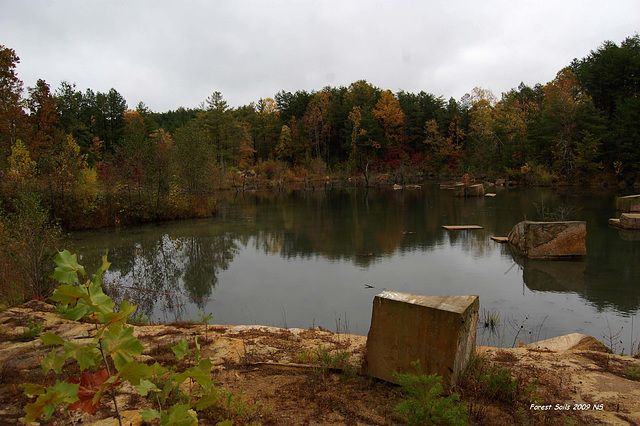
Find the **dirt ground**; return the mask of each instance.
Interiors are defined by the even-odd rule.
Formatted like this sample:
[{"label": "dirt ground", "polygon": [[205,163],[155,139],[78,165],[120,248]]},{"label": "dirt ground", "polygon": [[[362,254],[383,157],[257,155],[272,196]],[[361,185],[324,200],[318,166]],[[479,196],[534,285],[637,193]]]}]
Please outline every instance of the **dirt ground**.
[{"label": "dirt ground", "polygon": [[[144,346],[142,361],[157,361],[164,365],[180,365],[168,346],[183,338],[192,343],[197,335],[202,349],[201,356],[210,358],[214,366],[210,372],[224,398],[215,409],[200,413],[201,424],[214,424],[225,419],[232,419],[234,424],[315,425],[319,424],[354,425],[388,425],[406,423],[395,408],[406,396],[398,386],[371,378],[361,373],[367,337],[333,333],[319,329],[305,330],[255,326],[210,326],[183,323],[171,325],[136,326],[134,333]],[[475,365],[455,390],[466,404],[470,424],[640,424],[640,360],[606,353],[603,345],[593,339],[588,345],[583,338],[580,344],[572,343],[573,350],[562,349],[563,345],[506,349],[478,347]],[[90,335],[94,325],[61,320],[53,307],[40,302],[31,302],[24,306],[0,312],[0,424],[24,424],[24,405],[30,401],[23,393],[21,385],[30,382],[51,385],[56,380],[79,374],[77,367],[70,363],[59,378],[54,373],[44,374],[39,364],[51,347],[44,347],[39,340],[26,338],[24,333],[34,321],[43,325],[42,333],[55,333],[66,339],[82,340]],[[38,424],[83,424],[116,425],[114,405],[108,398],[103,398],[102,404],[94,416],[78,411],[66,415],[60,408],[48,422],[40,419]],[[153,406],[154,401],[142,397],[125,384],[118,397],[118,404],[127,424],[143,424],[137,410]],[[495,378],[506,369],[509,392],[499,392],[500,387],[489,384],[484,378]]]}]

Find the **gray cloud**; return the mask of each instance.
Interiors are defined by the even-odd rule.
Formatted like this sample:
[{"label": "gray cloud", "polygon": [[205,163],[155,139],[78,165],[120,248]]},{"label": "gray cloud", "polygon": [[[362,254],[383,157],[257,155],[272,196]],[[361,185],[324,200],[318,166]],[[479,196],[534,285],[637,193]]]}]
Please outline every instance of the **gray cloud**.
[{"label": "gray cloud", "polygon": [[516,86],[522,81],[530,85],[549,82],[561,68],[599,46],[605,40],[619,42],[638,31],[637,18],[640,14],[640,3],[633,1],[543,1],[531,2],[454,0],[446,2],[424,1],[188,1],[183,2],[165,1],[69,1],[23,2],[0,0],[0,43],[15,49],[21,60],[17,73],[27,86],[33,86],[40,77],[56,88],[63,79],[77,84],[77,88],[107,91],[114,86],[133,107],[141,100],[155,111],[196,106],[215,90],[220,90],[231,105],[237,106],[275,95],[279,90],[318,90],[327,85],[345,85],[362,78],[384,89],[416,92],[423,90],[438,96],[459,98],[476,86],[492,89],[497,95]]}]

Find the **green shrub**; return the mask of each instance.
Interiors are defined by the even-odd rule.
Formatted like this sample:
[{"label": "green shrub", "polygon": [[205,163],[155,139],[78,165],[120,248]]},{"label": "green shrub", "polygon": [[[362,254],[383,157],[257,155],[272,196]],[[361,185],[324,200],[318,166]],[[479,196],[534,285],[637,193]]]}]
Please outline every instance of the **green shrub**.
[{"label": "green shrub", "polygon": [[424,425],[428,424],[439,425],[462,425],[467,424],[467,407],[465,403],[458,403],[460,396],[455,393],[446,397],[441,396],[443,389],[441,383],[442,377],[435,375],[424,375],[418,360],[414,364],[418,375],[395,373],[394,374],[408,398],[396,406],[396,411],[404,417],[408,424],[415,425]]},{"label": "green shrub", "polygon": [[55,282],[48,277],[50,266],[56,252],[56,248],[62,240],[62,233],[59,226],[50,220],[48,211],[42,207],[39,196],[34,193],[25,193],[12,203],[12,211],[4,217],[0,217],[0,265],[3,269],[0,273],[0,296],[8,302],[34,298],[45,298],[49,296],[55,287]]},{"label": "green shrub", "polygon": [[43,323],[29,319],[27,327],[23,332],[21,337],[23,341],[27,341],[32,340],[39,336],[43,330]]}]

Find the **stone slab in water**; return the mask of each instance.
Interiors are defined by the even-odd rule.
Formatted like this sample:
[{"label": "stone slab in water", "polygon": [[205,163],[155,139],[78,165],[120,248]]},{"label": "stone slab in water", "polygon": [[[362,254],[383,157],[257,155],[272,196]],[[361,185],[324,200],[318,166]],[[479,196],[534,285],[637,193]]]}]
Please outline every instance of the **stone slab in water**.
[{"label": "stone slab in water", "polygon": [[617,198],[616,203],[616,209],[621,212],[640,212],[640,195],[633,195],[627,196]]},{"label": "stone slab in water", "polygon": [[465,195],[465,184],[463,183],[457,183],[453,185],[454,195],[457,197],[464,197]]},{"label": "stone slab in water", "polygon": [[481,184],[475,184],[471,185],[463,183],[456,183],[453,188],[454,189],[454,193],[456,197],[480,197],[484,196],[484,186]]},{"label": "stone slab in water", "polygon": [[447,230],[469,230],[484,229],[482,226],[478,225],[443,225],[442,227]]},{"label": "stone slab in water", "polygon": [[480,197],[484,196],[484,186],[481,184],[473,184],[475,185],[470,185],[465,188],[465,196],[468,197]]},{"label": "stone slab in water", "polygon": [[517,248],[525,257],[533,259],[553,259],[569,257],[577,257],[586,255],[586,222],[579,221],[540,222],[524,221],[515,225],[508,236],[510,244]]},{"label": "stone slab in water", "polygon": [[425,296],[385,290],[374,298],[371,325],[367,340],[366,371],[371,376],[398,384],[393,372],[417,373],[412,363],[419,360],[423,372],[428,375],[435,373],[443,377],[442,384],[445,390],[456,384],[475,348],[479,303],[479,296]]},{"label": "stone slab in water", "polygon": [[627,229],[640,230],[640,213],[621,213],[619,224],[621,228]]}]

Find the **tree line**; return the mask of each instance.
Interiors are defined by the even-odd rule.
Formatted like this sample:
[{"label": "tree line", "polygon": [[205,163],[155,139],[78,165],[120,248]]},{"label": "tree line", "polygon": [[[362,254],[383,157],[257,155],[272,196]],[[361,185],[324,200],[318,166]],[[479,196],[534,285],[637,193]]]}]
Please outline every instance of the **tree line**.
[{"label": "tree line", "polygon": [[[188,214],[190,204],[220,186],[231,173],[252,169],[266,179],[287,173],[295,175],[324,175],[332,173],[359,173],[367,180],[375,173],[390,173],[394,180],[467,173],[473,176],[516,178],[530,183],[547,184],[558,180],[587,181],[599,174],[612,173],[620,180],[634,181],[639,173],[640,147],[638,141],[640,110],[639,98],[640,39],[637,34],[618,44],[606,42],[586,57],[572,62],[550,82],[531,87],[523,84],[503,94],[500,99],[488,90],[477,87],[459,100],[437,97],[424,91],[417,93],[385,91],[361,79],[345,87],[326,87],[319,91],[279,92],[273,97],[231,109],[220,92],[215,92],[197,107],[159,113],[150,111],[142,102],[132,110],[115,88],[106,93],[78,90],[73,83],[63,82],[54,92],[43,79],[25,91],[14,69],[20,60],[12,49],[1,46],[0,176],[4,198],[27,186],[38,191],[57,217],[78,219],[68,210],[94,212],[110,197],[129,217],[144,220]],[[118,214],[113,210],[106,222],[113,224]]]}]

